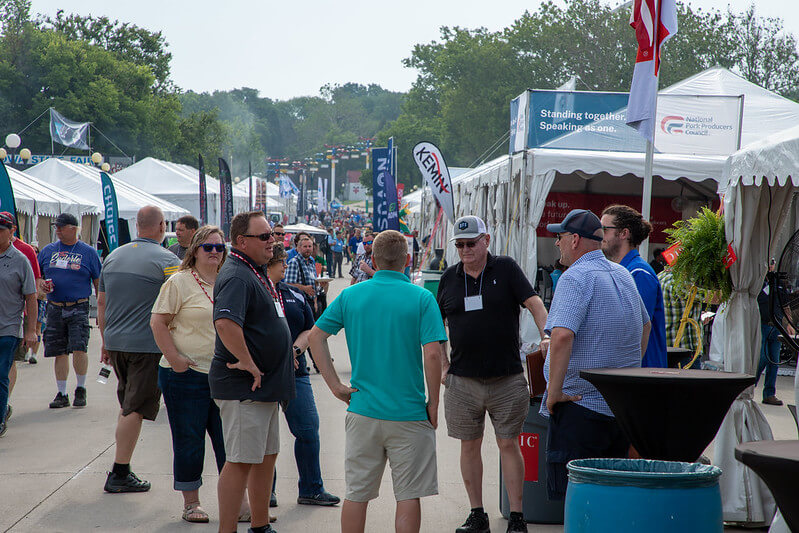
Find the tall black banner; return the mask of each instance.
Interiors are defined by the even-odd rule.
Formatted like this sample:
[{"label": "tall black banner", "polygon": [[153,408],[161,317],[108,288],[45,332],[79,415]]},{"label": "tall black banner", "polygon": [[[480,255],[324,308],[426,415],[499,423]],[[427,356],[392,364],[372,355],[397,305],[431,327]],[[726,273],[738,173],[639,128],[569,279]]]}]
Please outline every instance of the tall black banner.
[{"label": "tall black banner", "polygon": [[201,225],[206,225],[208,222],[208,217],[207,194],[204,161],[202,155],[198,153],[199,159],[199,204]]},{"label": "tall black banner", "polygon": [[224,159],[218,158],[219,170],[220,192],[220,212],[221,228],[224,234],[229,237],[229,233],[231,221],[234,215],[232,184],[232,179],[230,170],[228,165]]},{"label": "tall black banner", "polygon": [[253,179],[252,175],[251,162],[248,162],[249,190],[249,209],[251,212],[254,208],[253,199]]}]

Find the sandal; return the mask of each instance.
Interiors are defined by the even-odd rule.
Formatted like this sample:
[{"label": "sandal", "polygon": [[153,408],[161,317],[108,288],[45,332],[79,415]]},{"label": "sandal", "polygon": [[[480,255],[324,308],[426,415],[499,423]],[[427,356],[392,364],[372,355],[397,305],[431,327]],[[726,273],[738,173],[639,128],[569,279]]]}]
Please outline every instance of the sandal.
[{"label": "sandal", "polygon": [[[238,523],[247,522],[251,522],[251,511],[247,510],[241,512],[238,517]],[[271,514],[270,513],[269,519],[269,523],[273,523],[277,521],[277,517]]]},{"label": "sandal", "polygon": [[191,523],[208,523],[209,519],[208,514],[201,508],[199,500],[185,505],[183,510],[182,519]]}]

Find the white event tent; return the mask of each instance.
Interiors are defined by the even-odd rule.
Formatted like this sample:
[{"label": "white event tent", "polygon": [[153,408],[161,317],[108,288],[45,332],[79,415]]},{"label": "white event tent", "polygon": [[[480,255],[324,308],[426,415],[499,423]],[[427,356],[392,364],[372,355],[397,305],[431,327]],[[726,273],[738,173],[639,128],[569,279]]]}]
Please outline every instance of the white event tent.
[{"label": "white event tent", "polygon": [[[28,169],[24,172],[42,182],[49,183],[88,200],[93,203],[100,206],[104,205],[102,197],[100,171],[95,168],[54,158],[50,158]],[[136,236],[135,220],[138,210],[145,205],[153,205],[161,208],[167,221],[173,221],[181,216],[189,214],[188,210],[182,208],[129,184],[124,181],[111,176],[116,193],[119,212],[119,217],[128,221],[131,238]]]},{"label": "white event tent", "polygon": [[24,240],[42,246],[50,243],[54,237],[51,228],[52,220],[62,213],[71,213],[81,222],[81,238],[90,245],[95,245],[99,229],[99,217],[102,209],[93,203],[56,186],[39,180],[13,168],[6,167],[10,178],[15,198],[19,230]]},{"label": "white event tent", "polygon": [[[754,374],[757,369],[761,346],[760,317],[756,299],[765,277],[769,257],[780,257],[786,236],[781,230],[793,227],[796,208],[794,199],[799,190],[799,125],[753,143],[729,157],[719,187],[724,196],[725,235],[739,258],[730,268],[734,291],[724,316],[724,366],[727,371]],[[716,438],[714,462],[722,467],[724,474],[721,479],[724,520],[768,525],[775,508],[771,494],[759,478],[734,459],[734,447],[743,442],[773,439],[771,428],[753,397],[754,387],[750,387],[737,398],[727,415]],[[799,366],[795,378],[795,404],[799,404]],[[772,530],[784,528],[779,518]]]}]

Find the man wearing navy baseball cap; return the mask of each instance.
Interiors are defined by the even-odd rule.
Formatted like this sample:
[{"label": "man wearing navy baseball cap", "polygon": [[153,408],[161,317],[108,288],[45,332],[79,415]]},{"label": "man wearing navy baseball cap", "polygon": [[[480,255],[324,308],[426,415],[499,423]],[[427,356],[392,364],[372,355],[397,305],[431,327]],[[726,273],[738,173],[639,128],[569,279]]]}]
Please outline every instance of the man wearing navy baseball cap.
[{"label": "man wearing navy baseball cap", "polygon": [[601,249],[604,234],[600,220],[594,213],[580,208],[570,212],[560,224],[547,224],[547,230],[556,235],[555,241],[561,255],[560,262],[569,267],[560,277],[552,301],[545,330],[551,337],[550,349],[544,365],[544,373],[548,383],[540,414],[549,417],[549,431],[547,441],[547,491],[550,499],[564,499],[568,481],[566,464],[573,459],[593,457],[627,457],[629,443],[604,399],[595,387],[578,376],[581,369],[640,367],[650,331],[650,318],[630,272],[624,267],[607,259]]}]

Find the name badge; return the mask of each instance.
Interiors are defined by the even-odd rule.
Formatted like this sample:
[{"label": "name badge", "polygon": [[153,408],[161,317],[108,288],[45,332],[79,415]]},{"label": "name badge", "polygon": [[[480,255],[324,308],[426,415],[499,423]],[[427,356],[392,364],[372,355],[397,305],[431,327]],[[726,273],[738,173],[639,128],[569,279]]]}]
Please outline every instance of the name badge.
[{"label": "name badge", "polygon": [[464,306],[466,312],[474,311],[483,309],[482,295],[477,295],[473,296],[468,296],[464,298]]},{"label": "name badge", "polygon": [[69,265],[68,264],[68,260],[66,259],[57,259],[55,264],[56,268],[63,269],[67,269]]},{"label": "name badge", "polygon": [[286,318],[282,307],[278,301],[275,301],[274,303],[276,310],[278,316],[282,318]]}]

